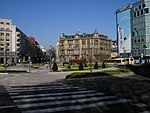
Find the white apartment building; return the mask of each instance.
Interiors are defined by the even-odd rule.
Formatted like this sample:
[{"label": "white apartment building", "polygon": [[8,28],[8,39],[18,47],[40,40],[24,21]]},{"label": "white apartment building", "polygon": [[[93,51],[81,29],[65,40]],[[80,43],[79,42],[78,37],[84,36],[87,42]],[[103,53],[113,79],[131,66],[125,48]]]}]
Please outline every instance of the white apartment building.
[{"label": "white apartment building", "polygon": [[0,17],[0,63],[5,63],[3,64],[7,63],[10,64],[8,63],[12,64],[10,63],[16,63],[17,56],[16,53],[16,39],[17,41],[16,36],[16,26],[12,24],[12,20],[8,19],[1,19]]}]

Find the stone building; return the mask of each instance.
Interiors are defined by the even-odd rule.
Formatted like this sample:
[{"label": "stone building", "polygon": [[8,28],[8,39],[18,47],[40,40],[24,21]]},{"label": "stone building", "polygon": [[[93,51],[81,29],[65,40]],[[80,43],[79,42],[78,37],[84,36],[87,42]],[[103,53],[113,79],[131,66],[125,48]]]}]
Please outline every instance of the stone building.
[{"label": "stone building", "polygon": [[17,47],[16,39],[17,41],[16,36],[16,26],[12,24],[12,20],[6,19],[1,19],[0,17],[0,63],[12,63],[16,62],[17,58],[17,54],[16,52],[17,50],[16,45]]},{"label": "stone building", "polygon": [[79,63],[81,60],[84,63],[88,63],[93,62],[91,63],[98,62],[102,62],[104,58],[105,59],[110,58],[111,52],[111,38],[110,40],[107,36],[99,34],[97,31],[96,29],[95,32],[91,34],[84,33],[82,34],[77,33],[74,35],[66,35],[63,33],[61,34],[60,39],[57,44],[57,51],[56,49],[57,61],[61,62],[74,63],[72,64]]},{"label": "stone building", "polygon": [[15,64],[24,62],[28,62],[29,60],[29,59],[34,63],[39,63],[44,62],[45,56],[45,51],[43,51],[43,47],[42,49],[40,45],[39,45],[37,41],[35,41],[35,38],[31,37],[27,37],[27,35],[22,31],[14,25],[12,24],[12,20],[8,19],[1,19],[0,17],[0,64]]}]

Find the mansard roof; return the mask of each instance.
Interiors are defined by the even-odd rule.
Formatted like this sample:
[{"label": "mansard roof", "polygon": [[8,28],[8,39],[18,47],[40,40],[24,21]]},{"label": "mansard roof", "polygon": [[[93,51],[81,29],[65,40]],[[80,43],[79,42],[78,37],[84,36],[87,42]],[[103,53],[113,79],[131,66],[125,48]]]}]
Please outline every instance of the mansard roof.
[{"label": "mansard roof", "polygon": [[91,34],[84,33],[82,34],[77,33],[74,35],[66,35],[63,33],[64,34],[60,37],[63,38],[61,37],[66,38],[77,38],[75,37],[84,38],[90,38],[95,36],[95,34],[99,37],[108,38],[108,36],[100,34],[99,35],[97,30],[95,30],[95,32]]}]

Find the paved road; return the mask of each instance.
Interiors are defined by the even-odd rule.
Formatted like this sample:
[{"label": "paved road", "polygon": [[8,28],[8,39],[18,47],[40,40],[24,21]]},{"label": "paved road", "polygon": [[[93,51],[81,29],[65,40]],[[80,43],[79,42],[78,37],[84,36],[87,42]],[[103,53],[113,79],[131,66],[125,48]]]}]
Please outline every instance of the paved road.
[{"label": "paved road", "polygon": [[[35,69],[32,68],[31,71],[31,73],[27,73],[13,74],[0,74],[0,85],[14,85],[19,84],[17,85],[31,84],[35,84],[48,83],[63,79],[69,74],[75,72],[80,72],[82,71],[78,71],[62,72],[49,72],[49,70],[45,67],[47,66],[43,66],[43,67]],[[24,70],[22,69],[26,70],[29,68],[27,67],[16,67],[18,68],[11,67],[11,69],[17,69]],[[109,69],[114,70],[118,68],[115,67],[111,68],[107,68],[102,70],[111,70]],[[91,70],[83,70],[82,72],[84,71],[88,72]],[[99,70],[93,70],[93,72],[96,71],[101,71]]]},{"label": "paved road", "polygon": [[[45,112],[53,113],[57,112],[58,113],[93,113],[149,113],[145,107],[145,104],[141,103],[136,103],[136,108],[135,105],[130,101],[132,100],[127,100],[124,98],[117,98],[116,96],[109,94],[106,92],[100,90],[100,91],[86,87],[81,87],[75,80],[73,85],[71,80],[71,84],[67,81],[63,80],[67,74],[71,73],[73,72],[58,72],[60,73],[54,72],[48,73],[48,71],[46,67],[42,67],[41,69],[36,69],[29,73],[14,74],[0,75],[0,113],[7,113],[11,111],[11,113],[47,113]],[[140,110],[134,111],[130,110],[131,112],[127,111],[130,109],[135,109],[139,108],[137,106],[140,106]],[[89,87],[91,85],[86,82]],[[141,105],[143,110],[140,112],[141,108]],[[131,75],[130,74],[125,76],[127,77]],[[105,83],[105,84],[108,88],[108,84]],[[113,69],[117,69],[115,68],[110,68]],[[137,78],[140,79],[142,78]],[[82,84],[82,79],[81,82]]]}]

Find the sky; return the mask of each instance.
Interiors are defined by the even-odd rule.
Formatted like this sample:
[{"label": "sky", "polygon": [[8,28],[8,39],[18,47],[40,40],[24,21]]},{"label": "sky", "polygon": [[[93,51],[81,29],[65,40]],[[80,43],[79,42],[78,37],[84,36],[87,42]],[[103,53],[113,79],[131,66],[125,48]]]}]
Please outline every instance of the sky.
[{"label": "sky", "polygon": [[47,49],[48,49],[49,45],[56,47],[56,44],[59,40],[61,33],[63,32],[67,35],[73,35],[79,31],[81,34],[84,33],[92,33],[97,29],[99,33],[99,34],[106,35],[111,39],[116,39],[116,17],[115,13],[116,9],[120,8],[128,4],[132,4],[139,0],[0,0],[0,18],[12,19],[14,25],[15,25],[24,32],[27,36],[31,36],[35,37],[39,44],[43,46]]}]

